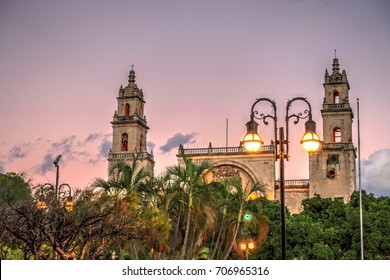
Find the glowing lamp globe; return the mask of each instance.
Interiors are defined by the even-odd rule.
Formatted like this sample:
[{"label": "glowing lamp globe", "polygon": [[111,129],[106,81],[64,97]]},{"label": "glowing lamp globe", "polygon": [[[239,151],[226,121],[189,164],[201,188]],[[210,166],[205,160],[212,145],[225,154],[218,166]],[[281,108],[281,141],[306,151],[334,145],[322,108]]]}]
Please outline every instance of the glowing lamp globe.
[{"label": "glowing lamp globe", "polygon": [[251,213],[245,213],[243,217],[243,220],[246,222],[250,222],[252,220],[253,216]]},{"label": "glowing lamp globe", "polygon": [[46,209],[47,207],[47,205],[45,201],[44,202],[45,198],[45,197],[42,193],[39,197],[39,199],[37,203],[37,207],[40,209]]},{"label": "glowing lamp globe", "polygon": [[243,140],[243,144],[246,150],[250,152],[254,152],[258,151],[261,147],[263,143],[263,142],[260,136],[256,133],[247,133],[244,138]]},{"label": "glowing lamp globe", "polygon": [[65,207],[66,211],[71,212],[73,210],[74,204],[72,200],[72,197],[70,196],[68,196],[67,201],[65,202],[64,209]]},{"label": "glowing lamp globe", "polygon": [[251,116],[251,120],[247,123],[246,122],[247,129],[247,133],[244,138],[242,143],[246,150],[250,152],[254,152],[259,150],[263,144],[263,142],[261,138],[258,134],[257,132],[258,128],[258,124],[255,120],[254,122],[253,116]]},{"label": "glowing lamp globe", "polygon": [[320,145],[320,140],[317,134],[315,133],[306,133],[302,138],[301,143],[306,151],[309,152],[313,152],[317,151]]},{"label": "glowing lamp globe", "polygon": [[73,208],[74,205],[72,201],[68,201],[65,203],[65,207],[66,211],[70,212],[74,209]]},{"label": "glowing lamp globe", "polygon": [[305,123],[305,128],[306,132],[302,138],[301,143],[306,151],[309,152],[313,152],[317,151],[320,146],[320,141],[321,143],[319,136],[316,134],[315,129],[315,122],[311,120],[310,120]]},{"label": "glowing lamp globe", "polygon": [[40,209],[46,209],[47,208],[47,204],[43,201],[38,201],[37,203],[37,207]]}]

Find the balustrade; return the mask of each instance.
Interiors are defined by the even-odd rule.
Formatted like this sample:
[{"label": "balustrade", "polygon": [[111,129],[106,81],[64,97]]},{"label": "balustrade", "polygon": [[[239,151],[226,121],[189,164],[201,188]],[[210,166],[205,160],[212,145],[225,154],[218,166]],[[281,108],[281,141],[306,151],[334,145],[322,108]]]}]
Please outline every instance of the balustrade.
[{"label": "balustrade", "polygon": [[[240,146],[238,147],[221,147],[213,148],[211,147],[207,148],[179,149],[179,155],[206,155],[227,154],[236,154],[249,153],[244,147]],[[261,149],[257,152],[262,153],[272,153],[274,149],[274,145],[266,145],[261,147]]]}]

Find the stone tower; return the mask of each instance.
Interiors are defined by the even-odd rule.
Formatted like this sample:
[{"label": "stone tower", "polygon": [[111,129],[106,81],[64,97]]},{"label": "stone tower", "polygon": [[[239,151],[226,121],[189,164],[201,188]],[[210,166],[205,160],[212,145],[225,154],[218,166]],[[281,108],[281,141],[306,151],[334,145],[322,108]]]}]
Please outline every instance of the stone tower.
[{"label": "stone tower", "polygon": [[109,168],[118,161],[123,161],[129,165],[133,162],[134,158],[138,158],[138,168],[144,167],[145,169],[153,174],[154,164],[154,159],[153,154],[149,153],[146,146],[147,140],[147,133],[149,129],[144,112],[144,103],[145,105],[144,95],[142,89],[139,89],[135,81],[135,72],[132,65],[128,78],[128,84],[125,88],[121,85],[117,99],[117,109],[114,114],[112,123],[113,133],[112,149],[109,154]]},{"label": "stone tower", "polygon": [[349,101],[349,92],[350,88],[345,69],[340,75],[339,61],[337,57],[334,57],[332,67],[332,73],[330,76],[326,68],[324,87],[325,95],[321,112],[323,124],[323,143],[321,149],[317,152],[311,153],[309,157],[310,191],[309,196],[313,197],[316,193],[322,197],[340,198],[347,202],[356,185],[356,151],[352,141],[352,129],[353,113]]}]

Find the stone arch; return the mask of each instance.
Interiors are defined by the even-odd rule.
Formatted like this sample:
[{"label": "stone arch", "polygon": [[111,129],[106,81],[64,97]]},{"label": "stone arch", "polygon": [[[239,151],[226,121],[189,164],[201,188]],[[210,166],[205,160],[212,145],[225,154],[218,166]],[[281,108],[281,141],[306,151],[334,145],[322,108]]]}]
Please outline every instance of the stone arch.
[{"label": "stone arch", "polygon": [[[215,181],[222,181],[223,179],[227,179],[235,177],[240,179],[244,188],[252,186],[256,182],[259,180],[255,180],[251,171],[244,165],[237,162],[233,162],[221,161],[221,162],[213,164],[213,167],[206,171],[204,175],[205,181],[208,183]],[[265,196],[265,193],[259,192],[251,194],[250,199],[254,199],[260,196]]]},{"label": "stone arch", "polygon": [[241,162],[233,160],[216,160],[211,162],[213,167],[211,169],[215,168],[219,166],[225,166],[223,165],[232,166],[242,170],[244,173],[245,174],[246,173],[250,179],[251,183],[259,182],[262,183],[262,178],[258,176],[257,176],[256,172],[255,172],[245,164],[244,164]]},{"label": "stone arch", "polygon": [[222,181],[223,179],[227,179],[236,177],[241,179],[244,183],[249,183],[253,184],[254,182],[253,178],[244,170],[243,169],[231,164],[221,164],[219,165],[214,165],[213,167],[206,171],[204,176],[206,181],[206,182],[217,181]]},{"label": "stone arch", "polygon": [[248,186],[253,185],[256,181],[264,185],[265,191],[264,193],[258,193],[252,198],[256,197],[261,196],[273,197],[273,193],[269,194],[270,190],[265,186],[261,177],[255,173],[253,169],[249,166],[244,163],[233,160],[218,160],[214,161],[211,161],[212,167],[204,173],[205,182],[209,183],[213,181],[220,181],[224,178],[239,176],[244,186]]},{"label": "stone arch", "polygon": [[[265,191],[262,195],[266,196],[267,199],[274,200],[275,198],[275,187],[274,170],[274,160],[270,156],[269,160],[264,160],[253,163],[253,159],[249,161],[240,159],[229,159],[225,158],[215,159],[209,158],[212,168],[209,169],[212,170],[218,167],[225,166],[231,166],[240,170],[241,174],[246,174],[247,182],[253,183],[257,182],[261,183],[264,187]],[[206,176],[211,176],[207,173],[211,171],[207,171],[206,170],[205,175],[206,182],[207,180]],[[270,165],[264,165],[265,162],[269,162]],[[264,170],[264,167],[268,168],[268,170]],[[210,182],[210,177],[208,178]]]}]

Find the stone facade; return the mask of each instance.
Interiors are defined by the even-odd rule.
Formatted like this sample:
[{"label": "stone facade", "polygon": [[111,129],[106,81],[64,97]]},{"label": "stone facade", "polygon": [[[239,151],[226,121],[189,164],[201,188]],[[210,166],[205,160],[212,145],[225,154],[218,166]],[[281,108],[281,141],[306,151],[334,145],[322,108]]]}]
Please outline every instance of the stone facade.
[{"label": "stone facade", "polygon": [[[345,70],[340,75],[338,58],[334,58],[331,76],[326,69],[324,86],[325,92],[322,109],[323,133],[323,139],[319,151],[309,154],[309,180],[285,180],[285,203],[290,212],[299,214],[303,209],[301,203],[304,199],[311,198],[317,194],[322,197],[342,199],[347,202],[356,185],[355,163],[356,155],[355,148],[352,142],[352,126],[353,114],[349,102],[349,92],[350,88]],[[214,166],[211,170],[229,166],[231,170],[239,170],[240,176],[244,183],[262,182],[266,188],[265,196],[271,200],[278,200],[280,195],[279,188],[279,182],[275,180],[275,163],[273,146],[264,146],[260,152],[252,153],[247,152],[243,146],[228,148],[211,148],[211,143],[209,148],[199,149],[185,149],[181,147],[178,154],[178,160],[180,165],[184,156],[196,160],[208,159]],[[210,179],[215,179],[215,175],[207,174]]]},{"label": "stone facade", "polygon": [[129,77],[128,84],[125,88],[121,85],[119,90],[119,94],[117,98],[117,109],[114,114],[112,123],[113,133],[112,149],[110,151],[108,160],[109,164],[109,170],[117,161],[123,161],[131,166],[134,159],[138,158],[138,168],[144,168],[153,174],[154,164],[154,158],[152,154],[148,152],[146,147],[147,139],[147,133],[149,129],[144,112],[144,103],[145,105],[144,95],[142,89],[139,89],[135,81],[135,71],[132,69],[129,73]]},{"label": "stone facade", "polygon": [[[285,191],[285,204],[288,209],[291,213],[298,213],[304,210],[301,202],[305,199],[309,198],[309,190],[308,185],[300,187],[295,188],[291,186],[288,186],[288,182]],[[275,199],[279,201],[280,194],[279,190],[276,190],[275,195]]]},{"label": "stone facade", "polygon": [[323,142],[322,147],[319,151],[309,155],[310,196],[311,197],[318,193],[321,197],[335,198],[339,198],[347,202],[351,194],[356,189],[356,150],[352,141],[352,129],[353,113],[349,101],[349,92],[350,88],[345,69],[340,75],[339,68],[339,62],[337,58],[333,59],[332,75],[329,75],[327,69],[325,73],[325,80],[324,84],[325,96],[323,100],[323,106],[321,111],[323,123]]},{"label": "stone facade", "polygon": [[263,183],[266,192],[263,195],[272,200],[274,199],[275,186],[274,145],[264,146],[259,152],[251,153],[247,152],[243,146],[235,147],[213,148],[210,143],[209,148],[191,149],[184,149],[182,145],[179,150],[178,159],[179,165],[183,164],[183,157],[191,158],[196,163],[197,161],[208,160],[213,167],[205,174],[206,181],[219,181],[223,177],[231,177],[233,176],[240,177],[244,185],[259,182]]},{"label": "stone facade", "polygon": [[[318,195],[331,198],[339,198],[347,202],[356,185],[355,165],[356,153],[352,140],[352,127],[353,113],[349,103],[349,92],[350,88],[345,70],[340,75],[338,58],[334,58],[331,76],[326,69],[324,86],[325,94],[321,111],[323,124],[323,140],[319,151],[309,154],[309,180],[285,180],[285,202],[290,212],[295,213],[302,211],[302,200]],[[178,165],[183,164],[183,157],[191,158],[194,162],[205,160],[209,160],[213,167],[205,173],[205,181],[217,181],[227,177],[240,177],[244,185],[260,182],[264,185],[265,191],[262,195],[271,200],[279,200],[279,183],[275,178],[275,149],[273,144],[264,146],[257,152],[247,152],[241,142],[238,147],[231,147],[213,148],[211,144],[206,148],[186,149],[181,145],[178,152]],[[147,151],[146,146],[148,127],[144,113],[144,95],[135,82],[135,73],[133,69],[129,72],[129,84],[124,88],[120,87],[117,99],[117,109],[112,120],[113,134],[113,145],[108,158],[110,168],[116,162],[121,160],[131,164],[136,155],[140,160],[139,168],[143,167],[153,173],[154,161],[153,155]]]}]

